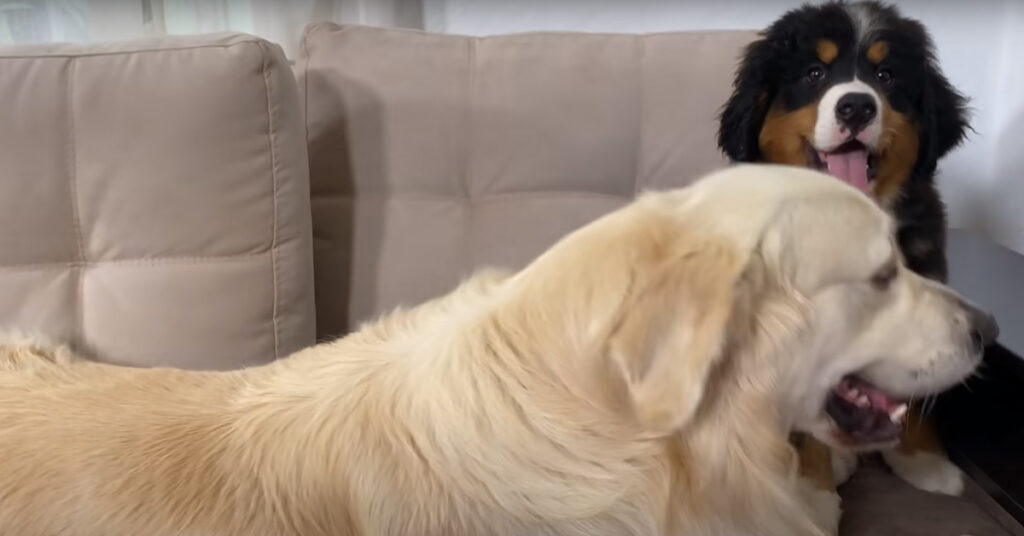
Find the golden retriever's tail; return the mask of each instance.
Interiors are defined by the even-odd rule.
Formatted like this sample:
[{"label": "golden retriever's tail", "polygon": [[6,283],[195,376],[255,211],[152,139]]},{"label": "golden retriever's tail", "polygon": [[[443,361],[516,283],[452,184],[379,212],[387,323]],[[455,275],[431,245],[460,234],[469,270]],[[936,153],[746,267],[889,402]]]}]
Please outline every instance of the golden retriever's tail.
[{"label": "golden retriever's tail", "polygon": [[45,338],[9,333],[0,336],[0,371],[10,371],[31,370],[46,367],[68,365],[81,360],[73,351],[65,345],[59,345],[49,342]]}]

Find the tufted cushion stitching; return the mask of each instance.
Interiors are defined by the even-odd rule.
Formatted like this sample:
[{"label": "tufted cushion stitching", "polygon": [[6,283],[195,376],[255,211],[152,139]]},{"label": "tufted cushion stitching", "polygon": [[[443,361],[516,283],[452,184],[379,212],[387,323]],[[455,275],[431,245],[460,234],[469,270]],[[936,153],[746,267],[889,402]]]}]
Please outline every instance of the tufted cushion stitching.
[{"label": "tufted cushion stitching", "polygon": [[270,79],[269,59],[267,51],[262,43],[257,43],[263,59],[263,73],[267,102],[268,141],[271,161],[272,197],[272,229],[270,250],[273,294],[272,314],[274,358],[280,357],[279,346],[279,321],[278,317],[279,297],[277,266],[278,210],[278,187],[279,157],[274,118],[274,111],[276,99],[272,99],[272,83]]},{"label": "tufted cushion stitching", "polygon": [[[51,334],[75,346],[98,345],[93,351],[110,352],[109,357],[138,365],[152,359],[125,344],[111,350],[111,341],[133,338],[120,336],[117,318],[139,305],[158,311],[160,289],[155,287],[151,298],[147,285],[163,286],[163,282],[193,281],[178,273],[198,272],[201,282],[231,272],[235,263],[247,265],[248,280],[259,284],[259,308],[251,313],[261,334],[249,355],[268,360],[272,342],[275,357],[293,350],[295,325],[306,325],[307,310],[304,306],[299,317],[290,316],[294,286],[301,285],[303,302],[310,286],[288,276],[295,247],[304,245],[305,240],[296,240],[284,216],[291,214],[289,201],[293,200],[292,180],[306,180],[289,166],[297,152],[301,138],[288,138],[291,118],[287,104],[297,101],[276,70],[285,64],[274,46],[254,38],[222,44],[173,47],[161,46],[147,50],[125,49],[90,54],[88,47],[59,49],[56,53],[0,53],[0,68],[6,61],[40,60],[53,81],[45,84],[57,92],[33,99],[31,93],[14,92],[31,103],[40,102],[56,115],[55,135],[46,139],[51,165],[46,174],[48,195],[56,195],[55,214],[61,215],[42,229],[40,240],[64,236],[59,257],[30,255],[15,256],[0,265],[4,291],[14,291],[15,302],[3,311],[4,321],[33,326],[24,329],[54,329]],[[271,224],[271,236],[254,236],[254,244],[239,251],[218,254],[220,241],[212,238],[196,247],[149,257],[146,249],[131,252],[122,259],[98,259],[90,250],[94,241],[116,230],[108,225],[105,212],[93,210],[94,183],[105,189],[115,189],[120,182],[130,183],[132,177],[123,175],[108,177],[100,152],[93,151],[91,135],[103,127],[103,118],[92,111],[93,100],[82,95],[101,95],[104,69],[125,67],[121,60],[143,52],[176,52],[191,59],[193,50],[204,65],[223,57],[240,60],[242,67],[224,80],[245,80],[251,93],[253,76],[263,76],[264,88],[256,84],[254,100],[248,108],[248,126],[243,135],[255,142],[260,158],[246,164],[258,168],[253,171],[259,197],[252,197],[262,207],[257,226]],[[104,268],[116,269],[118,274],[131,274],[135,283],[142,281],[142,294],[124,294],[122,286]],[[260,58],[253,57],[254,48],[230,48],[240,44],[258,45]],[[265,331],[272,314],[273,342]],[[227,322],[227,327],[245,329],[245,323]],[[34,175],[14,173],[14,177],[32,181]],[[270,182],[272,199],[267,199],[264,180]],[[143,62],[164,61],[146,53]],[[35,232],[30,228],[17,231],[35,238]],[[272,275],[273,289],[266,289],[267,275]],[[173,64],[188,67],[188,63],[171,57]],[[205,299],[201,294],[187,297],[190,302]],[[102,57],[97,64],[78,58]],[[232,300],[219,300],[219,304],[230,307]],[[35,271],[45,275],[36,283]],[[99,234],[91,231],[93,224],[99,227]],[[195,326],[201,333],[207,334],[199,324]],[[284,106],[271,99],[284,99]],[[216,333],[209,333],[216,345]],[[114,201],[123,203],[124,195]],[[193,271],[185,265],[197,265]],[[197,360],[193,365],[206,366]],[[264,112],[267,123],[262,125]]]},{"label": "tufted cushion stitching", "polygon": [[[322,24],[306,29],[304,73],[325,73],[318,85],[304,85],[306,112],[336,113],[348,136],[335,138],[326,120],[307,116],[307,135],[331,166],[313,169],[314,177],[335,186],[314,196],[323,215],[336,206],[350,207],[355,224],[322,218],[333,234],[350,233],[354,244],[319,243],[325,262],[354,266],[349,283],[359,291],[339,298],[321,313],[326,318],[346,316],[350,328],[365,315],[377,314],[395,305],[422,299],[450,285],[464,267],[463,253],[468,250],[471,266],[481,262],[519,265],[559,235],[648,189],[670,188],[691,182],[693,168],[710,165],[702,152],[691,164],[688,150],[703,151],[709,147],[688,132],[707,129],[685,128],[689,118],[708,109],[700,100],[713,97],[703,76],[692,80],[697,91],[679,106],[673,86],[689,92],[690,69],[680,69],[671,55],[702,45],[704,34],[715,44],[725,32],[667,32],[638,35],[548,32],[482,38],[434,35],[398,30]],[[550,172],[538,166],[518,166],[525,152],[507,144],[508,140],[532,140],[528,125],[518,132],[496,132],[488,146],[486,137],[494,127],[519,126],[516,71],[532,69],[521,55],[541,52],[551,44],[557,68],[606,49],[615,59],[589,75],[606,76],[608,72],[628,74],[628,78],[594,93],[594,103],[612,102],[623,109],[612,115],[597,113],[592,124],[619,137],[614,151],[607,154],[581,151],[552,156]],[[432,167],[416,167],[424,150],[380,125],[423,128],[433,110],[422,108],[422,95],[435,92],[444,97],[445,127],[459,129],[441,145],[456,160]],[[341,167],[331,148],[318,146],[321,134],[333,143],[363,142],[402,165],[385,173],[371,165]],[[585,149],[601,132],[573,132],[572,125],[559,124],[557,114],[536,116],[540,134],[569,132],[570,143]],[[420,46],[438,46],[438,63],[448,73],[440,82],[436,71],[407,61],[405,54]],[[545,96],[546,80],[533,78],[527,87],[539,89],[523,98],[527,110],[559,111]],[[555,75],[549,83],[556,89],[587,90],[588,72],[567,72],[564,80]],[[420,91],[390,91],[395,77],[406,71],[433,84]],[[415,246],[418,235],[443,246],[444,256],[408,262],[434,249]],[[498,187],[491,189],[481,183],[491,177],[482,170],[492,171]],[[482,151],[509,160],[493,166]],[[449,103],[450,95],[460,95],[468,83],[469,93]],[[392,57],[396,68],[376,65]],[[337,179],[344,188],[355,182],[354,191],[339,191]],[[693,57],[683,59],[699,67],[705,62]],[[658,35],[672,36],[665,47]],[[611,174],[602,164],[614,164]],[[566,164],[584,158],[581,165]],[[469,188],[461,198],[459,188]],[[576,114],[587,114],[585,105]]]},{"label": "tufted cushion stitching", "polygon": [[79,198],[77,189],[78,157],[77,153],[74,111],[74,81],[77,62],[75,58],[70,58],[67,65],[66,106],[68,137],[68,186],[72,225],[76,243],[76,250],[75,257],[77,262],[71,264],[74,293],[72,331],[69,335],[71,344],[81,343],[84,338],[84,265],[86,261],[83,235],[79,212]]}]

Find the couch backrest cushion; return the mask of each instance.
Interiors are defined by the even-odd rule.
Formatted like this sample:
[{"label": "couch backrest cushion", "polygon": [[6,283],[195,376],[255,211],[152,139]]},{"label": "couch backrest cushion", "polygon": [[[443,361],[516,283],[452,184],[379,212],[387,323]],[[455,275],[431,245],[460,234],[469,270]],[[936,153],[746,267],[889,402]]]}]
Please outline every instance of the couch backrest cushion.
[{"label": "couch backrest cushion", "polygon": [[159,365],[223,369],[265,362],[314,342],[314,305],[307,155],[297,89],[291,70],[279,47],[246,35],[220,34],[100,45],[50,45],[0,48],[0,261],[0,328],[27,331],[74,343],[102,360],[138,366]]},{"label": "couch backrest cushion", "polygon": [[322,23],[308,27],[297,71],[305,102],[313,203],[319,336],[332,336],[396,305],[417,302],[444,292],[481,264],[520,267],[567,232],[629,201],[639,190],[678,187],[726,163],[715,146],[716,116],[727,97],[740,49],[754,37],[752,32],[689,32],[643,35],[543,33],[477,38]]}]

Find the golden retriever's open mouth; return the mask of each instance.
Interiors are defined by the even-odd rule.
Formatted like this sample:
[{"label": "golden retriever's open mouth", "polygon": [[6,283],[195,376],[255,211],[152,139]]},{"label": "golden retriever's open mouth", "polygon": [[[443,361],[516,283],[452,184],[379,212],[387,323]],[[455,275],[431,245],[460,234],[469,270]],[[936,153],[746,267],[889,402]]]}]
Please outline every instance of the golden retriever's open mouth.
[{"label": "golden retriever's open mouth", "polygon": [[836,426],[846,436],[843,441],[861,444],[890,442],[898,439],[907,411],[907,404],[895,399],[864,379],[854,375],[850,375],[843,378],[840,382],[830,393],[826,401],[825,410]]},{"label": "golden retriever's open mouth", "polygon": [[864,193],[870,195],[872,190],[870,185],[877,173],[877,157],[867,146],[856,140],[852,140],[831,151],[826,152],[818,150],[805,140],[805,148],[806,156],[809,167],[829,174],[857,188]]}]

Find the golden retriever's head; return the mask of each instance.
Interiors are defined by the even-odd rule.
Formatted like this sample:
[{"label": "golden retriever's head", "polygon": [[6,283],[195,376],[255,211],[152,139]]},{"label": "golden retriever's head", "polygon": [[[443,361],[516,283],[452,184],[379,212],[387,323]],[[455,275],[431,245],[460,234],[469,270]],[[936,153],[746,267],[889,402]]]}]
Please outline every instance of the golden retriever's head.
[{"label": "golden retriever's head", "polygon": [[808,431],[831,443],[871,445],[895,439],[906,400],[938,392],[966,378],[979,363],[983,347],[995,337],[995,321],[943,286],[923,279],[905,268],[895,244],[892,218],[857,190],[816,171],[777,165],[743,165],[710,175],[685,190],[647,194],[635,203],[571,234],[520,275],[544,286],[532,294],[561,303],[541,320],[574,338],[578,354],[594,356],[617,376],[635,417],[649,431],[668,434],[685,428],[697,416],[723,415],[742,401],[761,400],[774,407],[781,426]]},{"label": "golden retriever's head", "polygon": [[783,204],[783,210],[767,225],[755,254],[764,264],[769,282],[780,299],[792,301],[801,317],[802,334],[788,350],[793,360],[781,355],[776,358],[789,365],[779,378],[786,393],[786,416],[794,428],[809,432],[827,443],[863,449],[887,445],[897,441],[910,399],[937,394],[968,377],[981,360],[984,347],[995,340],[999,330],[993,317],[970,304],[947,287],[917,275],[905,267],[894,239],[893,221],[865,197],[843,192],[817,194]]}]

